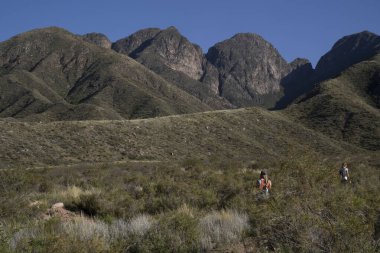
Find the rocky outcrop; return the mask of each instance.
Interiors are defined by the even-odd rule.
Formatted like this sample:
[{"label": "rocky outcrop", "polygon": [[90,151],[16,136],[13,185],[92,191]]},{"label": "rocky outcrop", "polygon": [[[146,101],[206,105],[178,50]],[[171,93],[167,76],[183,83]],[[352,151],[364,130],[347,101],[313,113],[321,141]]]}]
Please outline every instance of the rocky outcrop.
[{"label": "rocky outcrop", "polygon": [[346,36],[336,42],[330,51],[321,57],[316,67],[316,80],[319,81],[324,80],[335,77],[344,70],[353,65],[361,61],[366,60],[370,58],[380,52],[380,37],[376,34],[366,31],[364,31],[359,33]]},{"label": "rocky outcrop", "polygon": [[204,82],[209,82],[213,89],[217,86],[219,95],[225,98],[233,104],[239,106],[245,106],[258,105],[266,107],[272,107],[278,98],[281,91],[280,83],[282,78],[289,73],[290,69],[287,63],[273,46],[258,35],[247,33],[242,34],[238,34],[229,39],[222,42],[218,43],[209,49],[206,55],[207,60],[212,66],[207,67],[206,73],[203,79]]},{"label": "rocky outcrop", "polygon": [[82,38],[86,41],[104,48],[110,49],[112,44],[112,43],[108,38],[108,37],[103,34],[99,33],[89,33],[82,36]]}]

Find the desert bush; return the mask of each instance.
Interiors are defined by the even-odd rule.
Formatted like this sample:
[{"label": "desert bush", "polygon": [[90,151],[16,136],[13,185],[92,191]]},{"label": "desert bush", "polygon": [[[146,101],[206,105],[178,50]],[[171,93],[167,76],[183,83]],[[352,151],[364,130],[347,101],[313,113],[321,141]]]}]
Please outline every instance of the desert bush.
[{"label": "desert bush", "polygon": [[243,232],[249,227],[247,215],[236,211],[230,210],[223,210],[218,212],[216,211],[212,212],[201,219],[199,224],[199,228],[201,232],[201,247],[205,250],[209,250],[219,245],[233,243],[238,242],[242,237]]},{"label": "desert bush", "polygon": [[42,193],[45,193],[51,191],[53,188],[53,184],[50,182],[46,180],[45,180],[40,183],[38,191]]},{"label": "desert bush", "polygon": [[66,192],[63,193],[62,198],[64,199],[64,203],[66,208],[72,211],[81,212],[85,214],[90,216],[94,216],[99,214],[106,209],[107,209],[102,201],[103,197],[101,191],[96,189],[91,189],[84,191],[81,188],[74,186],[68,188]]},{"label": "desert bush", "polygon": [[74,201],[74,205],[76,206],[76,208],[88,215],[93,216],[98,214],[100,209],[100,205],[99,196],[98,194],[86,194],[80,196],[79,201],[75,202]]}]

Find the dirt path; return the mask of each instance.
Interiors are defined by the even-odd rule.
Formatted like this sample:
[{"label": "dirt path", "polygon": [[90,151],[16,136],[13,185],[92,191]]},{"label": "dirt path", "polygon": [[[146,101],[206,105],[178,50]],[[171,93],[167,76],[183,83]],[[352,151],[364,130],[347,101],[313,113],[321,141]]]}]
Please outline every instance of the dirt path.
[{"label": "dirt path", "polygon": [[[80,166],[87,166],[116,165],[122,165],[138,163],[150,163],[148,164],[155,163],[160,163],[163,161],[155,160],[121,160],[119,161],[101,162],[87,163],[89,162],[77,163],[70,164],[54,165],[33,166],[29,166],[24,169],[27,170],[34,170],[51,169],[63,167],[66,168],[70,168]],[[0,171],[10,171],[18,169],[19,168],[2,168]]]}]

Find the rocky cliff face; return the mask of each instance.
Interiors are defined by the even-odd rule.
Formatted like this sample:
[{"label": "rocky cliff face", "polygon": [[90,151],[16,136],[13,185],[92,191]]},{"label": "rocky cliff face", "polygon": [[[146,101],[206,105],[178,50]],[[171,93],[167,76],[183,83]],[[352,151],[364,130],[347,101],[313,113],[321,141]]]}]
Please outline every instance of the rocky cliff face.
[{"label": "rocky cliff face", "polygon": [[281,91],[280,83],[282,78],[288,74],[291,69],[287,63],[273,46],[258,35],[246,33],[244,34],[238,34],[229,39],[219,43],[210,48],[206,55],[207,61],[213,66],[209,66],[203,80],[206,82],[210,82],[212,87],[218,86],[218,92],[220,96],[224,97],[233,104],[240,106],[260,105],[265,107],[269,107],[273,106]]},{"label": "rocky cliff face", "polygon": [[108,37],[103,34],[99,33],[89,33],[82,36],[82,38],[86,41],[104,48],[110,49],[112,44],[112,43],[108,38]]},{"label": "rocky cliff face", "polygon": [[323,80],[337,76],[339,73],[350,66],[355,64],[361,61],[366,60],[380,52],[380,36],[370,32],[366,31],[363,32],[346,36],[336,42],[330,51],[321,57],[316,67],[317,80]]},{"label": "rocky cliff face", "polygon": [[195,80],[199,80],[203,73],[202,67],[203,55],[201,48],[199,46],[192,43],[180,34],[175,27],[170,27],[164,30],[154,29],[148,29],[142,30],[124,39],[122,39],[114,43],[112,47],[115,51],[129,55],[133,58],[154,68],[150,63],[153,59],[173,70],[181,72]]}]

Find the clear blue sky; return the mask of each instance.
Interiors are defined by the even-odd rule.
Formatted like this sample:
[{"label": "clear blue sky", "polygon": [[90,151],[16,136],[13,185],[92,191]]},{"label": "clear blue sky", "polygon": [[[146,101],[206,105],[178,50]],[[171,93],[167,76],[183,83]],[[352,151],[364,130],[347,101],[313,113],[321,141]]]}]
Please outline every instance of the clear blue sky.
[{"label": "clear blue sky", "polygon": [[100,32],[105,34],[113,41],[126,36],[142,28],[153,27],[165,28],[172,25],[177,27],[181,33],[193,42],[200,45],[204,51],[217,42],[224,40],[239,32],[248,32],[257,33],[273,44],[289,62],[297,57],[309,58],[314,66],[319,58],[330,49],[334,42],[343,36],[361,31],[367,30],[380,34],[380,0],[202,0],[137,0],[133,1],[125,0],[110,0],[106,1],[94,0],[5,0],[1,2],[0,29],[0,41],[6,40],[12,36],[31,29],[52,26],[62,27],[74,33]]}]

